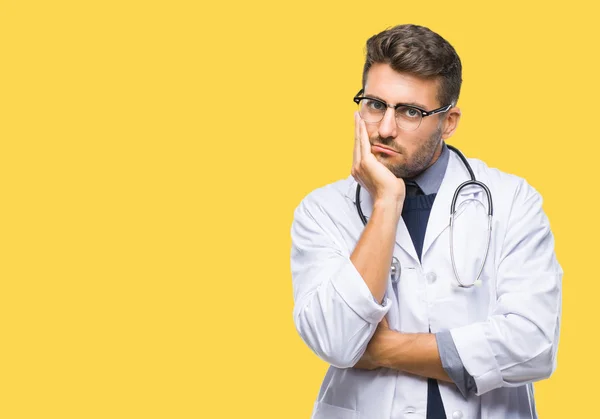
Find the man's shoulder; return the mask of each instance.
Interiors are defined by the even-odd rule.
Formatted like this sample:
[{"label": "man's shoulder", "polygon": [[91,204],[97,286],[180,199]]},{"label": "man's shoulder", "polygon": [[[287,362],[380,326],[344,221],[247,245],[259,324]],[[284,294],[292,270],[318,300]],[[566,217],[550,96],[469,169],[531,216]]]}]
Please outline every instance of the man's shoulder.
[{"label": "man's shoulder", "polygon": [[476,158],[467,158],[475,174],[476,178],[484,183],[487,183],[490,188],[497,189],[501,189],[505,191],[512,190],[516,192],[519,189],[525,186],[530,187],[525,178],[498,168],[489,166],[486,162]]},{"label": "man's shoulder", "polygon": [[503,197],[512,197],[512,201],[528,200],[534,197],[541,201],[541,195],[524,177],[495,168],[490,166],[482,160],[474,158],[469,158],[468,160],[473,169],[477,180],[481,181],[489,187],[493,194],[500,192]]},{"label": "man's shoulder", "polygon": [[314,189],[304,196],[298,206],[299,207],[306,207],[309,211],[316,208],[320,208],[321,210],[329,208],[340,210],[340,206],[347,205],[352,187],[356,182],[351,175],[347,177],[325,184]]}]

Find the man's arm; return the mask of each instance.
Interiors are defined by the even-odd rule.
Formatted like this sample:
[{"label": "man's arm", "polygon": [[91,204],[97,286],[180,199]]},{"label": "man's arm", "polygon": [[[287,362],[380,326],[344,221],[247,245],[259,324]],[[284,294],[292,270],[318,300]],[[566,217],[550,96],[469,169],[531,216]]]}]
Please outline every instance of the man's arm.
[{"label": "man's arm", "polygon": [[[355,365],[364,352],[378,324],[390,308],[390,300],[384,297],[387,286],[395,236],[405,194],[404,182],[396,177],[372,155],[365,123],[355,114],[355,142],[352,175],[369,193],[374,203],[371,217],[351,255],[339,234],[340,229],[337,223],[343,220],[332,216],[338,208],[343,208],[348,204],[345,200],[334,205],[330,202],[338,196],[320,196],[322,191],[304,200],[295,212],[291,231],[292,239],[291,265],[294,290],[294,321],[299,334],[308,346],[325,361],[339,368],[346,368]],[[329,210],[325,209],[325,202],[329,202]]]},{"label": "man's arm", "polygon": [[[548,221],[541,208],[541,196],[525,183],[517,193],[516,201],[513,207],[512,222],[503,245],[503,256],[498,269],[497,302],[493,313],[487,320],[450,330],[452,340],[468,374],[475,381],[470,385],[478,396],[497,388],[519,386],[548,377],[555,370],[561,311],[561,286],[562,270],[555,257],[553,240]],[[371,340],[363,357],[354,367],[361,368],[387,367],[427,377],[450,381],[442,366],[435,335],[431,334],[405,334],[387,330],[387,323],[381,322]]]},{"label": "man's arm", "polygon": [[392,331],[388,327],[385,317],[380,323],[363,356],[354,367],[364,369],[372,369],[384,367],[426,377],[454,383],[462,395],[467,398],[470,393],[477,391],[473,377],[467,372],[459,356],[449,331],[440,332],[434,335],[422,333],[418,334],[409,334]]},{"label": "man's arm", "polygon": [[395,202],[378,201],[374,203],[373,212],[350,258],[362,278],[376,300],[382,303],[387,286],[397,226],[401,215],[402,205]]},{"label": "man's arm", "polygon": [[549,222],[542,208],[542,199],[538,192],[522,179],[515,194],[506,234],[500,249],[500,256],[497,268],[496,302],[487,321],[470,324],[450,330],[454,342],[466,369],[474,378],[478,396],[500,387],[515,387],[550,377],[555,369],[560,327],[563,271],[556,259],[553,236]]},{"label": "man's arm", "polygon": [[[344,239],[339,234],[339,229],[328,212],[320,203],[326,198],[330,200],[340,198],[309,196],[296,208],[291,231],[292,240],[291,265],[294,294],[294,323],[299,334],[307,345],[324,361],[339,368],[352,367],[361,357],[378,324],[390,308],[390,299],[385,297],[382,304],[378,303],[358,271],[350,259],[348,249],[344,247]],[[341,200],[330,205],[347,205],[346,201]]]},{"label": "man's arm", "polygon": [[394,369],[421,376],[451,382],[453,382],[443,367],[439,353],[435,335],[428,333],[401,333],[389,329],[387,322],[384,317],[373,336],[362,359],[355,366],[356,368],[371,369],[382,367]]},{"label": "man's arm", "polygon": [[390,331],[381,336],[380,355],[379,354],[381,366],[394,369],[421,376],[451,382],[452,381],[444,369],[439,354],[437,343],[434,334],[424,333],[401,333]]}]

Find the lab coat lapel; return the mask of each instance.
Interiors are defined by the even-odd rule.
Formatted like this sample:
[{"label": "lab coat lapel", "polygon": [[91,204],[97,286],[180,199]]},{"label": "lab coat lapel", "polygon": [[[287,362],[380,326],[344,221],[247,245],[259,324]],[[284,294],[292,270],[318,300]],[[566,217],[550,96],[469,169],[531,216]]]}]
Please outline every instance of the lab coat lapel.
[{"label": "lab coat lapel", "polygon": [[[396,243],[408,254],[415,260],[418,261],[418,257],[411,238],[405,223],[401,217],[396,230]],[[361,188],[360,194],[361,208],[366,218],[370,219],[373,209],[373,201],[368,191],[363,188]],[[354,179],[350,185],[347,195],[356,205],[355,199],[356,197],[356,187],[357,183]]]},{"label": "lab coat lapel", "polygon": [[419,260],[412,240],[409,232],[403,218],[401,216],[400,218],[396,232],[396,243],[417,262]]},{"label": "lab coat lapel", "polygon": [[455,192],[458,186],[464,182],[470,179],[468,171],[460,159],[455,152],[450,151],[448,165],[443,179],[433,205],[429,218],[423,245],[422,258],[424,257],[429,249],[438,237],[449,225],[451,203]]}]

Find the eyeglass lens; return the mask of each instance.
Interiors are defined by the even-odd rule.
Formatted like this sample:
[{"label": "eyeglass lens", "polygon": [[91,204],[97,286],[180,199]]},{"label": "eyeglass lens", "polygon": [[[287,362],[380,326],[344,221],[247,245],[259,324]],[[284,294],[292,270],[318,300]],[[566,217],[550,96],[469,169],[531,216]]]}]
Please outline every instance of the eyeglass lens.
[{"label": "eyeglass lens", "polygon": [[[386,105],[379,101],[371,99],[362,99],[359,104],[359,113],[362,119],[369,123],[377,123],[382,120],[387,109]],[[414,130],[419,127],[423,116],[419,110],[409,106],[399,106],[395,111],[395,115],[398,126],[403,129],[410,130]]]}]

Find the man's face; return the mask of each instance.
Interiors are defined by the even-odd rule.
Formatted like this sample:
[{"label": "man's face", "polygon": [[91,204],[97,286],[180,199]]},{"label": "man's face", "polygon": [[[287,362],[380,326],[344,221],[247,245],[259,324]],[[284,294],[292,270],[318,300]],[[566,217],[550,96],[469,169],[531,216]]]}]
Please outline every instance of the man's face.
[{"label": "man's face", "polygon": [[[394,109],[389,108],[380,122],[366,125],[372,152],[378,160],[390,170],[396,177],[409,178],[416,176],[433,164],[441,152],[441,146],[444,130],[443,124],[445,113],[424,117],[419,127],[413,131],[409,131],[399,128],[396,122]],[[368,72],[363,96],[379,99],[393,105],[400,103],[411,104],[427,111],[431,111],[447,104],[440,104],[436,97],[438,90],[438,81],[419,78],[409,74],[396,72],[387,64],[377,63],[372,65]],[[373,145],[378,144],[391,148],[397,152],[385,152]]]}]

